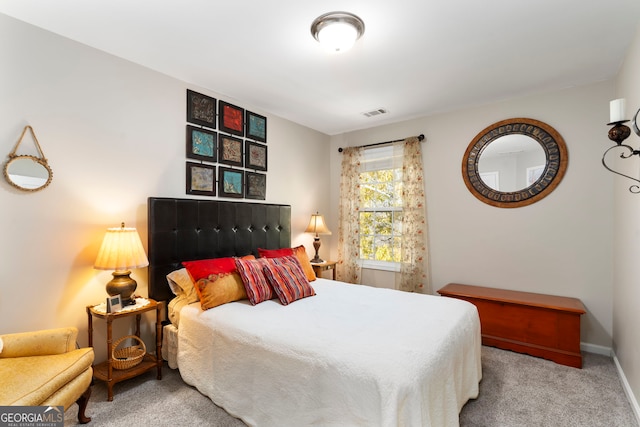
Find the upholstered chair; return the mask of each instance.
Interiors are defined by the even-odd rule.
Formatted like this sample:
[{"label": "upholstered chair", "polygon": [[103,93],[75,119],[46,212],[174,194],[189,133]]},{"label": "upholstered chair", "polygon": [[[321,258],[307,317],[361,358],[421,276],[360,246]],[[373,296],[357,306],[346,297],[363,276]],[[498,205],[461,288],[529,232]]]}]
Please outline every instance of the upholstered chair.
[{"label": "upholstered chair", "polygon": [[78,417],[80,423],[88,423],[91,419],[84,414],[91,391],[90,387],[93,374],[92,365],[94,358],[93,348],[77,348],[76,342],[78,330],[72,327],[31,332],[0,335],[0,406],[63,406],[65,411],[75,402],[79,404]]}]

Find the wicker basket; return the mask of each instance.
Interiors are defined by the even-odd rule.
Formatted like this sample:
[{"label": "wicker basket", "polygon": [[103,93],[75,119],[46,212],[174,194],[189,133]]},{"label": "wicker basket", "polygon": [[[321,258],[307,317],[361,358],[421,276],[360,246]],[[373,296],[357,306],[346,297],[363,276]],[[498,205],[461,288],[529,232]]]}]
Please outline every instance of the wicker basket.
[{"label": "wicker basket", "polygon": [[[128,369],[136,366],[141,363],[146,353],[146,347],[143,341],[135,335],[129,335],[127,336],[123,336],[114,343],[112,351],[112,367],[119,370]],[[130,338],[139,342],[139,345],[135,345],[130,347],[125,347],[118,349],[118,346],[125,340]]]}]

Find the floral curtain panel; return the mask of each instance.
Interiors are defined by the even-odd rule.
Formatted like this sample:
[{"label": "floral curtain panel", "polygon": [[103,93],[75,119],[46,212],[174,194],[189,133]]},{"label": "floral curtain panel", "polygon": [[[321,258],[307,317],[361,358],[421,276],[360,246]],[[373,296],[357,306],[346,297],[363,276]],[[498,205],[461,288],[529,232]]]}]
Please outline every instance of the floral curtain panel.
[{"label": "floral curtain panel", "polygon": [[[407,292],[432,293],[428,261],[426,205],[422,163],[421,142],[416,136],[395,144],[402,145],[403,150],[402,167],[402,231],[400,271],[396,276],[396,288]],[[343,151],[339,217],[339,241],[338,246],[339,264],[336,272],[338,280],[350,283],[360,283],[362,263],[360,256],[359,216],[360,212],[360,173],[362,169],[363,147],[348,147]]]},{"label": "floral curtain panel", "polygon": [[336,272],[337,280],[350,283],[360,283],[361,275],[361,265],[359,251],[360,244],[359,231],[359,212],[360,190],[359,178],[361,165],[362,147],[348,147],[343,150],[342,171],[340,190],[339,227],[338,255],[340,260]]},{"label": "floral curtain panel", "polygon": [[421,143],[417,137],[412,137],[404,140],[402,184],[402,202],[403,206],[401,266],[400,271],[398,289],[405,291],[431,294],[432,291],[430,281],[427,244],[427,229],[425,187],[424,183],[422,162]]}]

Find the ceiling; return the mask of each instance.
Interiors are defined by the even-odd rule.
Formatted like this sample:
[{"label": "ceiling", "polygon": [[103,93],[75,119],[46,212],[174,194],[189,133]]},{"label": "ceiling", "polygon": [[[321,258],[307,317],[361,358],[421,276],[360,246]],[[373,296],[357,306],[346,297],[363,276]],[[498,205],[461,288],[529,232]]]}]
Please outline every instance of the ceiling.
[{"label": "ceiling", "polygon": [[[301,0],[182,0],[0,0],[0,12],[216,93],[230,101],[279,116],[330,135],[483,104],[542,91],[549,91],[606,80],[615,77],[634,36],[640,15],[640,0],[371,0],[317,1]],[[364,20],[365,34],[349,52],[329,54],[310,35],[310,25],[317,16],[335,10],[352,12]],[[367,118],[362,113],[381,108],[389,113]]]}]

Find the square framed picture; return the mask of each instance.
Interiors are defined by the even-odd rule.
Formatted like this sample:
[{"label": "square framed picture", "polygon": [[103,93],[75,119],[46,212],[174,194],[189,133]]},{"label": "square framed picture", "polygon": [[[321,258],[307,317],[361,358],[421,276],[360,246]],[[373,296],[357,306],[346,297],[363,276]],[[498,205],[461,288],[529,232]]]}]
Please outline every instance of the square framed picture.
[{"label": "square framed picture", "polygon": [[186,157],[189,158],[212,162],[217,162],[217,132],[212,131],[187,125],[186,128]]},{"label": "square framed picture", "polygon": [[266,174],[251,172],[246,171],[245,176],[246,186],[245,197],[248,199],[266,200]]},{"label": "square framed picture", "polygon": [[256,170],[267,171],[267,146],[249,141],[244,141],[246,142],[245,153],[245,167],[248,169],[252,169]]},{"label": "square framed picture", "polygon": [[220,197],[243,198],[244,196],[244,172],[240,170],[219,167],[218,185],[219,195]]},{"label": "square framed picture", "polygon": [[221,134],[219,143],[220,147],[219,152],[219,163],[223,163],[229,165],[242,167],[244,165],[243,148],[244,143],[243,140],[229,136]]},{"label": "square framed picture", "polygon": [[187,89],[187,122],[215,129],[216,125],[216,99]]},{"label": "square framed picture", "polygon": [[219,104],[218,129],[231,134],[239,136],[244,136],[244,109],[220,100]]},{"label": "square framed picture", "polygon": [[258,141],[266,143],[267,133],[267,121],[266,117],[259,115],[249,111],[246,111],[246,137]]},{"label": "square framed picture", "polygon": [[117,295],[113,296],[109,296],[106,300],[106,307],[107,313],[116,313],[121,311],[122,309],[122,304],[121,295]]},{"label": "square framed picture", "polygon": [[216,167],[212,165],[202,164],[187,162],[186,165],[186,193],[189,194],[215,196],[216,194]]}]

